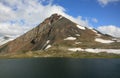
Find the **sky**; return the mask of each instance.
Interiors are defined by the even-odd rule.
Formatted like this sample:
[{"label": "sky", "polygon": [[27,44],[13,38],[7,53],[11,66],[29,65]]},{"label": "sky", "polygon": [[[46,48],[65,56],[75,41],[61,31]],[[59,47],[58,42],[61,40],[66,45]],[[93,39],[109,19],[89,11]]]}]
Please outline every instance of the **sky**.
[{"label": "sky", "polygon": [[73,21],[74,22],[87,27],[91,27],[96,29],[102,33],[111,35],[115,37],[120,37],[120,9],[120,0],[0,0],[0,36],[4,36],[4,35],[13,37],[17,37],[31,29],[39,24],[46,18],[50,16],[52,15],[50,14],[56,13],[60,14]]}]

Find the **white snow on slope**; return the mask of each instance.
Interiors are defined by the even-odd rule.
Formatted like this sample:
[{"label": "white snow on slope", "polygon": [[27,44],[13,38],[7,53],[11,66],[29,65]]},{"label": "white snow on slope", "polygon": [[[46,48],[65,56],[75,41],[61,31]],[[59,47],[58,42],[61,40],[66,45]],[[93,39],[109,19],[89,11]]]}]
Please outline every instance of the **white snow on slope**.
[{"label": "white snow on slope", "polygon": [[47,40],[46,43],[47,44],[51,41],[49,40]]},{"label": "white snow on slope", "polygon": [[103,52],[112,53],[116,54],[120,54],[120,49],[94,49],[88,48],[90,49],[85,49],[86,52],[98,53]]},{"label": "white snow on slope", "polygon": [[99,37],[102,35],[97,33],[96,35]]},{"label": "white snow on slope", "polygon": [[75,42],[75,44],[79,44],[83,42]]},{"label": "white snow on slope", "polygon": [[107,40],[99,38],[96,38],[95,41],[102,43],[113,43],[115,41],[111,40]]},{"label": "white snow on slope", "polygon": [[83,49],[79,48],[70,48],[67,50],[72,51],[85,51]]},{"label": "white snow on slope", "polygon": [[90,29],[94,32],[97,33],[97,31],[93,29]]},{"label": "white snow on slope", "polygon": [[49,22],[48,25],[51,25],[51,22]]},{"label": "white snow on slope", "polygon": [[44,45],[45,46],[51,41],[49,40],[48,39]]},{"label": "white snow on slope", "polygon": [[75,25],[80,29],[85,30],[85,27],[79,25]]},{"label": "white snow on slope", "polygon": [[95,49],[89,48],[85,49],[79,48],[70,48],[67,50],[71,51],[75,51],[73,52],[78,51],[83,51],[87,52],[96,53],[104,52],[109,53],[120,54],[120,49]]},{"label": "white snow on slope", "polygon": [[120,42],[120,39],[118,38],[113,38],[112,40],[116,42]]},{"label": "white snow on slope", "polygon": [[117,42],[120,42],[120,40],[117,40]]},{"label": "white snow on slope", "polygon": [[80,34],[75,34],[76,36],[80,36]]},{"label": "white snow on slope", "polygon": [[43,47],[47,46],[46,45],[48,46],[44,49],[47,49],[51,47],[51,45],[47,45],[50,43],[50,40],[47,40]]},{"label": "white snow on slope", "polygon": [[47,49],[51,47],[51,45],[49,45],[44,49]]},{"label": "white snow on slope", "polygon": [[94,32],[95,32],[98,37],[102,36],[100,35],[102,34],[99,34],[96,30],[92,29],[90,29]]},{"label": "white snow on slope", "polygon": [[74,37],[68,37],[63,40],[76,40],[76,38]]}]

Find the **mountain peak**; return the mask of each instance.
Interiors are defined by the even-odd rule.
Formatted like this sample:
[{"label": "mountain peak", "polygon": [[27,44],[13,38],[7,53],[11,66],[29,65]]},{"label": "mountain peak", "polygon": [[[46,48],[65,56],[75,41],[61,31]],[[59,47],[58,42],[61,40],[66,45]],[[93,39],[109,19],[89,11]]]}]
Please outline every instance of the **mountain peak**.
[{"label": "mountain peak", "polygon": [[62,18],[63,16],[56,13],[54,14],[53,14],[49,17],[44,20],[42,24],[49,24],[49,25]]},{"label": "mountain peak", "polygon": [[[97,32],[96,30],[85,27],[77,24],[66,18],[61,15],[57,14],[54,14],[44,20],[43,22],[36,27],[19,37],[12,41],[8,43],[7,43],[0,47],[0,52],[8,53],[15,52],[24,52],[36,50],[45,50],[49,48],[58,48],[56,47],[60,46],[58,47],[66,50],[69,47],[74,47],[89,48],[93,47],[94,48],[103,48],[102,45],[109,46],[104,44],[105,43],[113,42],[115,41],[109,41],[111,40],[112,37],[107,36],[103,34]],[[104,41],[104,43],[103,43],[100,41]],[[106,40],[110,40],[108,41]]]},{"label": "mountain peak", "polygon": [[57,18],[61,16],[62,16],[62,15],[55,13],[51,15],[51,18],[56,18],[57,16]]}]

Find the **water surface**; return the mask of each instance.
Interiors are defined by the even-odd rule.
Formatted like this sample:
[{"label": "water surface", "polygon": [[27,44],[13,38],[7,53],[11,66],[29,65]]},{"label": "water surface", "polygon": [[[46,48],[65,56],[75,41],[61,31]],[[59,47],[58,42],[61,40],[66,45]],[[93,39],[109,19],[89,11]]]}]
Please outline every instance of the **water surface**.
[{"label": "water surface", "polygon": [[0,59],[0,78],[120,78],[120,59],[75,59],[57,58],[32,58],[30,59]]}]

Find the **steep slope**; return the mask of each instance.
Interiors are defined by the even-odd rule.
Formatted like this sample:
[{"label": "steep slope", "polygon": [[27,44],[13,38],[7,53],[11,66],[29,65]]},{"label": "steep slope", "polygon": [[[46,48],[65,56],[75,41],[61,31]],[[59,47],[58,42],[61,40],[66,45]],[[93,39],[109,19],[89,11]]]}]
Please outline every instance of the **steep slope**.
[{"label": "steep slope", "polygon": [[62,16],[57,14],[53,14],[52,16],[46,19],[39,25],[26,33],[12,41],[5,44],[1,46],[0,47],[0,53],[8,53],[25,52],[29,51],[44,50],[50,48],[54,48],[59,46],[60,47],[64,47],[66,49],[70,47],[74,47],[89,48],[120,48],[120,46],[115,47],[114,45],[116,44],[115,40],[112,40],[112,37],[107,35],[105,35],[99,32],[94,29],[89,28],[85,27],[82,26],[77,24]]}]

